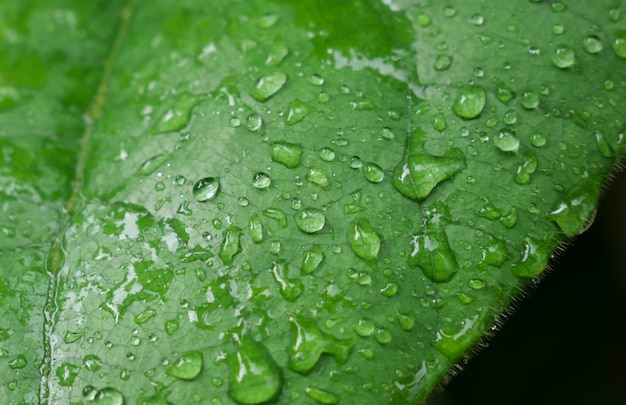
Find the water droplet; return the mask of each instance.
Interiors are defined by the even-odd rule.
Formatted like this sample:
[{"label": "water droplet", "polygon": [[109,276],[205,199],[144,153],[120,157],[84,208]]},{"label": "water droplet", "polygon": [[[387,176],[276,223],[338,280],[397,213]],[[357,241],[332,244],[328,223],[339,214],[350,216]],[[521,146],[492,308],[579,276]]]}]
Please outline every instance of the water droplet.
[{"label": "water droplet", "polygon": [[363,165],[363,163],[361,159],[357,156],[352,156],[350,159],[350,167],[354,169],[358,169],[362,167]]},{"label": "water droplet", "polygon": [[222,260],[225,265],[232,265],[234,256],[241,252],[240,240],[239,239],[242,231],[241,228],[231,225],[223,233],[223,242],[219,251],[218,255]]},{"label": "water droplet", "polygon": [[443,114],[441,113],[437,113],[439,114],[434,115],[432,119],[432,124],[433,128],[439,132],[443,132],[447,127],[447,123]]},{"label": "water droplet", "polygon": [[263,215],[269,218],[271,218],[277,220],[281,228],[285,228],[287,225],[287,217],[283,210],[282,210],[278,208],[270,207],[268,208],[263,210]]},{"label": "water droplet", "polygon": [[303,210],[299,212],[295,215],[295,221],[300,230],[306,233],[314,233],[322,230],[325,224],[326,219],[324,214],[321,210],[313,208],[309,208]]},{"label": "water droplet", "polygon": [[83,335],[83,331],[78,332],[66,331],[65,335],[64,336],[64,343],[69,344],[73,343],[81,339]]},{"label": "water droplet", "polygon": [[101,405],[124,405],[124,398],[121,392],[114,388],[110,387],[106,387],[96,392],[93,398],[94,404]]},{"label": "water droplet", "polygon": [[263,124],[263,120],[261,116],[255,113],[252,113],[247,117],[246,122],[246,126],[250,132],[256,132],[258,131],[262,128]]},{"label": "water droplet", "polygon": [[503,82],[500,82],[496,87],[496,98],[501,102],[506,105],[507,104],[515,97],[515,94],[510,87]]},{"label": "water droplet", "polygon": [[289,367],[293,370],[299,373],[305,374],[311,371],[319,361],[321,355],[324,353],[332,355],[338,363],[343,364],[347,361],[353,344],[353,340],[340,340],[321,331],[313,320],[290,315],[288,319],[294,328],[295,332],[292,342],[288,348],[290,357],[289,362]]},{"label": "water droplet", "polygon": [[553,221],[560,227],[564,234],[571,237],[579,234],[587,228],[595,213],[597,200],[601,189],[601,183],[598,179],[590,177],[583,177],[576,186],[571,189],[557,206],[547,217]]},{"label": "water droplet", "polygon": [[328,102],[329,102],[330,98],[329,94],[327,92],[323,91],[319,93],[318,98],[318,102],[324,104]]},{"label": "water droplet", "polygon": [[381,328],[376,331],[375,338],[378,343],[382,344],[386,344],[390,342],[391,342],[392,338],[391,333],[385,329]]},{"label": "water droplet", "polygon": [[193,109],[203,98],[189,93],[183,93],[170,109],[165,112],[156,123],[152,130],[152,134],[156,134],[177,131],[182,129],[187,125],[191,118],[191,113]]},{"label": "water droplet", "polygon": [[552,3],[551,6],[552,11],[556,13],[560,13],[566,10],[566,5],[563,3],[557,1],[557,2]]},{"label": "water droplet", "polygon": [[621,58],[626,59],[626,30],[618,30],[615,35],[615,37],[611,43],[611,47],[616,55]]},{"label": "water droplet", "polygon": [[372,183],[380,183],[384,178],[384,172],[381,167],[374,163],[366,163],[363,173],[366,180]]},{"label": "water droplet", "polygon": [[254,88],[250,92],[250,96],[256,100],[260,102],[264,102],[274,95],[285,85],[287,78],[285,74],[281,72],[277,72],[261,77],[257,82]]},{"label": "water droplet", "polygon": [[568,45],[564,44],[558,44],[552,56],[552,61],[555,66],[559,68],[564,69],[571,68],[575,63],[575,54],[573,50]]},{"label": "water droplet", "polygon": [[301,274],[305,275],[313,273],[319,266],[324,259],[324,254],[319,245],[314,245],[311,249],[305,252],[303,262],[301,268]]},{"label": "water droplet", "polygon": [[306,180],[310,182],[318,185],[324,188],[328,186],[328,180],[327,176],[325,172],[322,168],[316,167],[311,167],[307,172],[306,176]]},{"label": "water droplet", "polygon": [[497,148],[504,152],[511,152],[516,153],[519,149],[520,142],[514,131],[509,129],[502,129],[496,137],[494,137],[494,143]]},{"label": "water droplet", "polygon": [[537,166],[537,158],[535,152],[529,151],[525,154],[523,162],[518,165],[514,178],[514,181],[519,184],[527,184],[530,180],[530,175],[536,172]]},{"label": "water droplet", "polygon": [[249,200],[245,197],[239,197],[237,201],[238,205],[241,207],[245,207],[249,205]]},{"label": "water droplet", "polygon": [[199,375],[202,369],[202,354],[198,351],[189,351],[180,356],[166,371],[166,374],[184,380],[193,380]]},{"label": "water droplet", "polygon": [[603,46],[602,41],[598,37],[594,35],[591,35],[586,37],[583,41],[583,46],[586,51],[591,54],[595,54],[601,52],[603,48]]},{"label": "water droplet", "polygon": [[271,185],[272,181],[270,177],[266,173],[262,172],[259,172],[253,175],[252,184],[255,188],[260,189],[265,189],[269,187]]},{"label": "water droplet", "polygon": [[487,285],[486,284],[483,280],[479,279],[470,279],[468,282],[468,286],[473,289],[478,290],[483,288]]},{"label": "water droplet", "polygon": [[609,19],[613,22],[618,22],[621,17],[621,10],[618,8],[613,8],[609,10]]},{"label": "water droplet", "polygon": [[478,26],[480,26],[484,25],[485,21],[484,17],[482,15],[478,14],[473,14],[470,18],[469,20],[471,24]]},{"label": "water droplet", "polygon": [[461,89],[454,102],[452,109],[458,116],[464,119],[472,119],[478,117],[485,107],[486,99],[485,91],[481,87],[475,86],[467,86]]},{"label": "water droplet", "polygon": [[60,386],[69,387],[73,385],[76,377],[80,370],[80,366],[67,362],[63,362],[60,367],[56,371],[56,376],[58,377]]},{"label": "water droplet", "polygon": [[406,314],[403,314],[398,312],[396,316],[397,316],[398,323],[399,323],[402,329],[408,332],[412,331],[414,327],[415,323],[415,316],[413,312],[410,312]]},{"label": "water droplet", "polygon": [[295,168],[300,164],[302,151],[302,145],[298,143],[278,142],[274,142],[271,146],[271,156],[272,160],[283,165],[288,168]]},{"label": "water droplet", "polygon": [[24,355],[20,354],[15,358],[8,363],[9,367],[12,369],[21,369],[27,366],[27,361]]},{"label": "water droplet", "polygon": [[334,160],[336,156],[335,152],[331,149],[327,147],[323,147],[319,152],[320,157],[323,161],[330,162]]},{"label": "water droplet", "polygon": [[370,225],[368,219],[356,219],[351,223],[347,233],[348,243],[356,255],[361,258],[369,261],[377,258],[381,243],[381,238]]},{"label": "water droplet", "polygon": [[523,93],[521,101],[522,107],[529,110],[535,109],[538,107],[539,103],[539,97],[537,93],[531,91],[527,91]]},{"label": "water droplet", "polygon": [[308,397],[321,404],[337,404],[339,401],[339,397],[332,393],[326,390],[321,389],[313,386],[307,386],[305,389],[305,395]]},{"label": "water droplet", "polygon": [[271,14],[265,14],[267,15],[260,16],[257,21],[257,25],[261,28],[267,29],[273,27],[279,19],[277,15]]},{"label": "water droplet", "polygon": [[324,83],[325,82],[323,77],[318,74],[314,74],[309,77],[308,82],[314,85],[318,86],[322,86]]},{"label": "water droplet", "polygon": [[453,58],[450,56],[445,54],[441,54],[436,57],[433,68],[437,71],[444,71],[448,69],[451,65],[453,62]]},{"label": "water droplet", "polygon": [[283,61],[289,54],[289,49],[282,43],[276,43],[272,44],[269,50],[268,55],[265,62],[266,66],[273,67],[280,65]]},{"label": "water droplet", "polygon": [[233,400],[242,405],[254,405],[268,402],[274,399],[280,394],[282,387],[282,375],[280,369],[273,359],[264,345],[245,335],[235,339],[240,349],[226,358],[230,367],[230,382],[228,393]]},{"label": "water droplet", "polygon": [[513,110],[510,110],[505,112],[503,120],[506,125],[513,125],[518,122],[517,121],[517,112]]},{"label": "water droplet", "polygon": [[450,149],[442,156],[433,156],[426,153],[423,149],[423,140],[426,132],[419,128],[412,132],[407,141],[406,155],[402,162],[395,167],[391,181],[393,187],[399,192],[405,196],[413,200],[420,201],[426,199],[438,184],[453,177],[457,173],[466,167],[464,152],[457,148]]},{"label": "water droplet", "polygon": [[274,262],[272,266],[271,272],[275,280],[278,284],[281,295],[289,302],[294,302],[304,291],[304,287],[302,283],[299,279],[293,279],[295,280],[288,279],[288,266],[285,260],[279,260]]},{"label": "water droplet", "polygon": [[545,146],[546,142],[546,141],[545,137],[540,134],[533,134],[531,137],[531,145],[535,147],[541,147]]},{"label": "water droplet", "polygon": [[301,121],[310,113],[311,109],[308,105],[297,99],[292,102],[289,105],[287,120],[287,125],[293,125]]},{"label": "water droplet", "polygon": [[98,356],[91,354],[89,354],[83,357],[83,364],[85,368],[92,372],[96,372],[102,368],[102,361]]},{"label": "water droplet", "polygon": [[142,312],[138,314],[134,317],[134,322],[138,324],[142,324],[146,322],[150,319],[157,315],[155,310],[151,308],[148,308]]},{"label": "water droplet", "polygon": [[506,228],[512,228],[516,225],[518,217],[518,212],[517,210],[514,206],[511,210],[501,216],[500,221]]},{"label": "water droplet", "polygon": [[611,159],[615,157],[615,152],[609,143],[601,132],[597,131],[595,134],[596,144],[600,153],[603,157]]},{"label": "water droplet", "polygon": [[196,182],[193,188],[193,195],[195,199],[199,202],[205,202],[215,198],[218,192],[220,184],[218,177],[206,177]]},{"label": "water droplet", "polygon": [[549,258],[549,254],[545,243],[542,244],[536,240],[530,237],[525,237],[519,262],[512,266],[512,273],[519,277],[531,278],[541,273],[548,263]]},{"label": "water droplet", "polygon": [[[489,326],[476,323],[479,323],[479,315],[475,315],[453,323],[451,318],[449,322],[445,322],[437,332],[435,341],[432,345],[439,351],[448,358],[449,362],[456,363],[465,352],[479,339],[483,332]],[[455,316],[463,316],[460,314],[455,314]]]},{"label": "water droplet", "polygon": [[177,320],[167,320],[164,325],[165,330],[168,335],[169,336],[173,335],[179,328],[179,324]]},{"label": "water droplet", "polygon": [[380,291],[382,295],[389,297],[396,295],[399,289],[399,287],[397,283],[393,282],[388,282]]}]

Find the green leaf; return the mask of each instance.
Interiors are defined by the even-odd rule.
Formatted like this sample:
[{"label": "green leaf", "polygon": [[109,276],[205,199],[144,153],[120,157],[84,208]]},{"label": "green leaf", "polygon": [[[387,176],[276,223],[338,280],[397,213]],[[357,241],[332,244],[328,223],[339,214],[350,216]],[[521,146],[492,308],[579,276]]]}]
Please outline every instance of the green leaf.
[{"label": "green leaf", "polygon": [[583,4],[534,1],[450,1],[446,6],[414,1],[346,1],[321,4],[316,1],[126,1],[32,0],[0,4],[0,309],[0,394],[8,403],[133,404],[157,403],[254,404],[272,401],[283,403],[419,403],[490,328],[520,290],[543,271],[560,242],[583,231],[593,217],[603,180],[626,151],[623,109],[626,87],[624,6],[605,1]]}]

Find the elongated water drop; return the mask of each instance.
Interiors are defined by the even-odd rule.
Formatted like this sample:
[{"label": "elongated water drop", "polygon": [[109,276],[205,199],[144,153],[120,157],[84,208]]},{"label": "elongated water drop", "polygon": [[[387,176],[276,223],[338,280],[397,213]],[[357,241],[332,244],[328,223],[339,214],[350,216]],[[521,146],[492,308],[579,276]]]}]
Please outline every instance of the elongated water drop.
[{"label": "elongated water drop", "polygon": [[512,273],[519,277],[531,278],[537,275],[543,271],[547,264],[550,256],[548,252],[548,248],[547,243],[539,241],[530,237],[526,237],[524,240],[521,252],[521,258],[516,264],[512,266]]},{"label": "elongated water drop", "polygon": [[261,77],[257,82],[254,88],[250,92],[250,96],[261,103],[265,101],[274,95],[286,84],[287,78],[285,74],[281,72],[276,72],[265,76]]},{"label": "elongated water drop", "polygon": [[301,121],[310,113],[311,109],[308,105],[301,101],[297,99],[292,102],[289,105],[287,120],[287,125],[293,125]]},{"label": "elongated water drop", "polygon": [[307,172],[306,176],[306,180],[310,182],[318,185],[322,187],[328,187],[328,178],[325,171],[319,167],[311,167]]},{"label": "elongated water drop", "polygon": [[223,241],[218,255],[222,260],[225,265],[232,265],[234,256],[241,252],[240,240],[240,236],[242,231],[241,228],[232,225],[224,231],[223,236]]},{"label": "elongated water drop", "polygon": [[276,142],[271,145],[271,156],[272,160],[285,166],[289,168],[295,168],[300,164],[302,152],[302,145],[297,143],[280,142]]},{"label": "elongated water drop", "polygon": [[302,283],[299,279],[288,279],[288,266],[285,260],[278,260],[272,264],[271,272],[275,280],[278,284],[281,295],[289,302],[294,302],[304,291],[304,287]]},{"label": "elongated water drop", "polygon": [[177,131],[185,127],[191,119],[191,114],[192,110],[203,98],[189,93],[183,93],[170,109],[168,109],[158,121],[151,131],[154,134]]},{"label": "elongated water drop", "polygon": [[601,183],[598,179],[590,177],[583,177],[579,183],[568,192],[563,199],[547,217],[556,223],[567,236],[575,236],[582,232],[592,217],[596,209],[596,204],[601,188]]},{"label": "elongated water drop", "polygon": [[328,404],[330,405],[339,403],[339,397],[336,395],[326,390],[321,389],[313,386],[307,386],[305,389],[305,395],[320,404]]},{"label": "elongated water drop", "polygon": [[374,163],[367,163],[364,168],[363,174],[366,180],[372,183],[380,183],[384,178],[384,172],[381,167]]},{"label": "elongated water drop", "polygon": [[250,218],[248,227],[249,229],[250,235],[254,243],[258,244],[263,241],[263,228],[259,218],[257,214],[255,214]]},{"label": "elongated water drop", "polygon": [[324,259],[324,254],[319,245],[314,245],[311,249],[305,252],[301,269],[301,274],[305,275],[313,273],[319,266]]},{"label": "elongated water drop", "polygon": [[614,39],[611,43],[611,47],[616,55],[621,58],[626,59],[626,30],[618,30],[615,35]]},{"label": "elongated water drop", "polygon": [[498,135],[494,139],[494,143],[497,148],[504,152],[511,152],[516,153],[519,149],[520,143],[519,139],[516,135],[515,131],[505,128],[500,131]]}]

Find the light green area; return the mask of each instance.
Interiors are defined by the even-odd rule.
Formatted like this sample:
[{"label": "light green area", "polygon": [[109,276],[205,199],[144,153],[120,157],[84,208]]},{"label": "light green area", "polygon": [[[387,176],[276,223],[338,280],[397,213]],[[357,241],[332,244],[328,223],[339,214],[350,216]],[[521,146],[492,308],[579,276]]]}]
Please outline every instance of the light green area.
[{"label": "light green area", "polygon": [[560,242],[583,231],[593,216],[604,179],[626,151],[624,108],[626,93],[626,8],[620,2],[470,1],[452,0],[446,3],[412,1],[227,0],[177,2],[165,0],[28,0],[0,2],[0,389],[6,403],[128,404],[389,403],[419,403],[486,332],[520,289],[543,270]]}]

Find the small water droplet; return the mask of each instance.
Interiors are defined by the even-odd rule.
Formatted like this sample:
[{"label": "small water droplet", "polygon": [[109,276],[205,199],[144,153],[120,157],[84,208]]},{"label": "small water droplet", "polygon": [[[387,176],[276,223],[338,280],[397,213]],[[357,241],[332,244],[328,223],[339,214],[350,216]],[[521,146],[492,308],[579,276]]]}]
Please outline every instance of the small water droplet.
[{"label": "small water droplet", "polygon": [[329,94],[327,92],[323,91],[319,93],[318,98],[318,102],[324,104],[328,102],[329,102],[330,98]]},{"label": "small water droplet", "polygon": [[257,21],[257,25],[261,28],[267,29],[273,27],[279,19],[277,15],[271,14],[265,14],[267,15],[260,16]]},{"label": "small water droplet", "polygon": [[322,86],[324,83],[325,82],[323,77],[318,74],[314,74],[310,76],[308,80],[309,82],[310,83],[317,86]]},{"label": "small water droplet", "polygon": [[564,196],[562,201],[549,213],[548,218],[556,223],[560,228],[564,234],[571,237],[579,234],[586,229],[593,217],[596,209],[597,199],[601,189],[601,180],[591,177],[583,177],[576,186],[575,186]]},{"label": "small water droplet", "polygon": [[447,127],[447,123],[443,114],[442,113],[438,113],[433,116],[432,120],[432,124],[433,128],[439,132],[443,132]]},{"label": "small water droplet", "polygon": [[196,182],[193,188],[192,192],[195,199],[199,202],[205,202],[215,198],[218,192],[220,184],[218,177],[206,177]]},{"label": "small water droplet", "polygon": [[323,147],[319,152],[320,157],[323,161],[330,162],[334,160],[336,156],[335,152],[331,149],[327,147]]},{"label": "small water droplet", "polygon": [[506,105],[507,104],[515,97],[515,93],[512,90],[506,83],[502,82],[500,82],[496,87],[496,98],[501,102]]},{"label": "small water droplet", "polygon": [[66,331],[65,335],[64,336],[64,343],[69,344],[73,343],[81,339],[83,335],[83,331],[78,332]]},{"label": "small water droplet", "polygon": [[150,319],[157,315],[155,310],[151,308],[148,308],[142,312],[138,314],[134,317],[134,322],[138,324],[142,324],[146,322]]},{"label": "small water droplet", "polygon": [[388,127],[384,127],[381,131],[381,136],[385,139],[391,140],[394,139],[395,136],[392,130]]},{"label": "small water droplet", "polygon": [[246,126],[250,132],[256,132],[260,130],[263,126],[263,120],[261,116],[255,113],[252,113],[247,117],[246,122]]},{"label": "small water droplet", "polygon": [[295,168],[300,164],[302,152],[302,145],[298,143],[278,142],[274,142],[271,146],[271,156],[272,160],[283,165],[288,168]]},{"label": "small water droplet", "polygon": [[366,180],[372,183],[380,183],[384,178],[384,172],[381,167],[374,163],[366,163],[363,173]]},{"label": "small water droplet", "polygon": [[328,180],[327,176],[325,172],[322,168],[316,167],[311,167],[307,172],[306,176],[306,180],[310,182],[318,185],[324,188],[328,186]]},{"label": "small water droplet", "polygon": [[453,62],[453,58],[450,56],[446,54],[441,54],[436,57],[433,67],[435,71],[444,71],[448,69],[451,65]]},{"label": "small water droplet", "polygon": [[472,119],[478,117],[485,107],[486,101],[486,96],[485,92],[481,87],[475,86],[467,86],[462,88],[456,98],[452,107],[454,112],[460,117],[464,119]]},{"label": "small water droplet", "polygon": [[561,69],[565,69],[570,68],[574,65],[576,61],[574,52],[569,45],[565,44],[558,44],[552,56],[552,61],[555,66]]},{"label": "small water droplet", "polygon": [[308,105],[301,101],[297,99],[292,102],[289,105],[287,120],[287,125],[293,125],[301,121],[310,113],[311,109]]},{"label": "small water droplet", "polygon": [[616,55],[621,58],[626,59],[626,30],[618,30],[615,35],[614,39],[611,43],[611,47]]},{"label": "small water droplet", "polygon": [[306,233],[314,233],[322,230],[325,224],[326,219],[324,214],[321,210],[313,208],[309,208],[303,210],[299,212],[295,215],[295,221],[299,229]]},{"label": "small water droplet", "polygon": [[506,125],[513,125],[518,122],[517,121],[517,112],[513,110],[510,110],[505,112],[503,120]]},{"label": "small water droplet", "polygon": [[535,109],[538,107],[539,103],[539,97],[537,93],[531,91],[527,91],[523,93],[521,100],[522,107],[529,110]]},{"label": "small water droplet", "polygon": [[471,24],[478,26],[480,26],[484,25],[485,21],[484,17],[482,15],[478,14],[473,14],[470,18],[469,20]]},{"label": "small water droplet", "polygon": [[289,50],[283,43],[277,42],[272,44],[269,50],[268,55],[265,62],[266,66],[273,67],[280,65],[283,61],[289,54]]},{"label": "small water droplet", "polygon": [[539,148],[545,146],[546,142],[546,138],[540,134],[533,134],[531,137],[531,145]]},{"label": "small water droplet", "polygon": [[239,197],[237,201],[238,205],[241,207],[245,207],[249,205],[249,200],[245,197]]},{"label": "small water droplet", "polygon": [[348,242],[354,253],[361,258],[368,261],[374,260],[377,258],[381,244],[381,238],[374,230],[367,219],[361,218],[363,219],[356,219],[351,223],[347,233]]},{"label": "small water droplet", "polygon": [[535,153],[529,150],[524,156],[524,160],[518,166],[514,177],[514,181],[519,184],[527,184],[530,180],[530,175],[536,172],[537,166],[537,158]]},{"label": "small water droplet", "polygon": [[193,380],[199,375],[202,369],[202,354],[198,351],[190,351],[183,354],[166,370],[166,374],[184,380]]},{"label": "small water droplet", "polygon": [[252,180],[252,184],[255,188],[260,189],[266,189],[271,185],[272,181],[270,177],[270,176],[263,172],[257,172],[259,173],[255,173]]},{"label": "small water droplet", "polygon": [[285,74],[281,72],[277,72],[261,77],[257,82],[254,88],[250,92],[250,96],[256,100],[260,102],[264,102],[274,95],[285,85],[287,78]]},{"label": "small water droplet", "polygon": [[121,392],[114,388],[110,387],[106,387],[96,392],[93,400],[94,404],[101,405],[124,405],[124,398]]},{"label": "small water droplet", "polygon": [[504,152],[511,152],[516,153],[519,149],[520,142],[514,131],[509,129],[502,129],[496,137],[494,137],[494,143],[497,148]]},{"label": "small water droplet", "polygon": [[586,51],[591,54],[595,54],[601,52],[603,48],[603,46],[602,42],[599,37],[598,37],[594,35],[588,35],[583,41],[583,46]]},{"label": "small water droplet", "polygon": [[595,136],[596,140],[596,144],[600,153],[603,157],[611,159],[615,157],[615,152],[609,143],[606,139],[602,132],[596,130]]},{"label": "small water droplet", "polygon": [[354,169],[358,169],[362,167],[363,165],[363,163],[361,159],[357,156],[352,156],[350,159],[350,167]]}]

